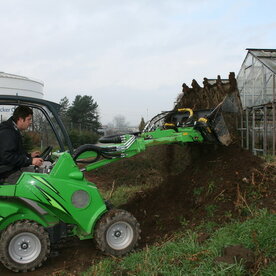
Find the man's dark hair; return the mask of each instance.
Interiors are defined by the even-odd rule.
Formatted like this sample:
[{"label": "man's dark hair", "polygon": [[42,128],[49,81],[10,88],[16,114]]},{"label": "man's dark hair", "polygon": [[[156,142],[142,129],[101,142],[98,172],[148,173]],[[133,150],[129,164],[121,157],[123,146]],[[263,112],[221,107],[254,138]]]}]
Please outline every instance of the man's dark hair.
[{"label": "man's dark hair", "polygon": [[17,122],[19,118],[24,118],[22,119],[26,120],[24,119],[30,115],[33,115],[33,113],[32,109],[27,106],[22,106],[24,105],[20,106],[19,106],[14,110],[13,115],[13,121],[16,122]]}]

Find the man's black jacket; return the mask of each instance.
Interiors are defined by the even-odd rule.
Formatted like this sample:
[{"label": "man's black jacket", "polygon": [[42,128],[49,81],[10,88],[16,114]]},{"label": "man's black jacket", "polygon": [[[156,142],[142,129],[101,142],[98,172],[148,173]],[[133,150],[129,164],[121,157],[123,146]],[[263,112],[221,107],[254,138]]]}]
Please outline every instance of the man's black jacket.
[{"label": "man's black jacket", "polygon": [[11,117],[10,119],[0,124],[0,178],[4,178],[12,172],[17,170],[23,167],[26,167],[32,164],[32,159],[30,154],[26,153],[23,147],[22,137],[20,131],[16,127]]}]

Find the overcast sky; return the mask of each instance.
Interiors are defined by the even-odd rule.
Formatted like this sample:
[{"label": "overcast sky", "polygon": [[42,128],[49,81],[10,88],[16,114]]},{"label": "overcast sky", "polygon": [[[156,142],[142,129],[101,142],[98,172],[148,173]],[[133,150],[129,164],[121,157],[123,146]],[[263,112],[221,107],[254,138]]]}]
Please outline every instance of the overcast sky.
[{"label": "overcast sky", "polygon": [[77,94],[93,96],[98,105],[102,124],[111,123],[115,115],[124,115],[131,125],[138,125],[142,116],[147,119],[162,111],[172,109],[175,99],[181,91],[183,82],[189,85],[194,78],[202,85],[203,77],[214,78],[219,74],[224,78],[228,77],[229,71],[237,74],[246,54],[246,48],[276,48],[276,0],[269,0],[159,0],[20,0],[0,0],[0,51],[1,55],[0,70],[8,73],[17,74],[44,81],[44,99],[58,102],[66,95],[72,103]]}]

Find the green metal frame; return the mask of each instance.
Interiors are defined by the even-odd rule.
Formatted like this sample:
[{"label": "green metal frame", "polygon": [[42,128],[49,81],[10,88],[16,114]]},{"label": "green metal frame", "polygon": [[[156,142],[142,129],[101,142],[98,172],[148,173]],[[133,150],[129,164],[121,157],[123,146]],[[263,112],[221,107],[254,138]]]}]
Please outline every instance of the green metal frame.
[{"label": "green metal frame", "polygon": [[[128,134],[124,135],[126,142],[122,144],[108,144],[107,148],[114,147],[118,147],[117,153],[121,153],[121,156],[116,158],[110,159],[104,159],[88,165],[82,170],[90,171],[98,168],[105,165],[116,161],[122,158],[122,157],[126,158],[131,157],[140,153],[141,152],[146,150],[146,148],[157,145],[165,144],[180,143],[178,144],[193,142],[191,143],[199,142],[203,142],[204,140],[200,132],[192,127],[185,127],[187,128],[167,129],[158,129],[152,132],[143,133],[136,137],[134,135]],[[84,155],[79,157],[79,159],[89,157]],[[132,140],[130,145],[130,140]]]}]

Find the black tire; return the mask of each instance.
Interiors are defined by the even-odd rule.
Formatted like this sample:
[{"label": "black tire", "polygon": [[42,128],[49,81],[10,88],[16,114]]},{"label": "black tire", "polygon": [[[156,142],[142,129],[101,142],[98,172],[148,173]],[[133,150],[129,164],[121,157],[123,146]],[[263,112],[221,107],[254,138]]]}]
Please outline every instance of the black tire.
[{"label": "black tire", "polygon": [[7,268],[15,272],[23,272],[32,271],[41,266],[44,261],[45,261],[50,253],[50,241],[48,233],[44,229],[44,228],[35,222],[30,221],[26,220],[22,220],[14,223],[7,227],[2,233],[0,243],[0,259],[3,265]]},{"label": "black tire", "polygon": [[97,223],[95,230],[95,240],[98,248],[103,252],[108,255],[118,256],[122,256],[130,252],[138,245],[138,241],[140,238],[140,226],[135,217],[128,212],[124,210],[116,209],[110,209],[107,213],[103,215]]}]

